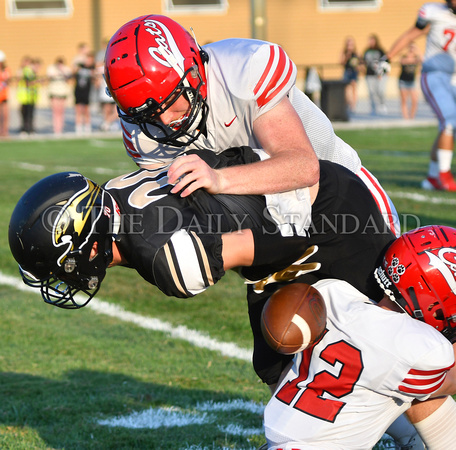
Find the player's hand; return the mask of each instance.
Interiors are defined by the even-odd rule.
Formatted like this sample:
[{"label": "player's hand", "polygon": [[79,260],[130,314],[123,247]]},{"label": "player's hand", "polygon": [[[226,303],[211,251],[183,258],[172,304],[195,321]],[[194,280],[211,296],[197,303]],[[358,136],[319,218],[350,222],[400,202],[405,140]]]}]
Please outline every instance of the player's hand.
[{"label": "player's hand", "polygon": [[196,154],[180,156],[172,163],[168,171],[168,182],[175,185],[170,192],[174,194],[180,192],[181,197],[185,197],[202,187],[212,194],[217,194],[221,192],[221,178],[218,171],[212,168]]},{"label": "player's hand", "polygon": [[391,68],[391,65],[387,57],[385,56],[384,56],[380,58],[378,65],[376,69],[376,72],[378,76],[382,76],[390,72]]}]

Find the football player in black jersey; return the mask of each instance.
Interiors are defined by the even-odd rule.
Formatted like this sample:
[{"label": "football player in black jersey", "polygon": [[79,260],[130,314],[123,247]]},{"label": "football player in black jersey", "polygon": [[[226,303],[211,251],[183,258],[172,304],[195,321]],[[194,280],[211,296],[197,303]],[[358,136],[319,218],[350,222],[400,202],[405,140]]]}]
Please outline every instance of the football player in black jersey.
[{"label": "football player in black jersey", "polygon": [[[312,209],[308,232],[282,237],[277,224],[269,214],[264,196],[211,195],[201,188],[186,198],[170,193],[166,168],[152,171],[142,169],[127,175],[118,177],[100,186],[78,173],[66,172],[49,176],[32,186],[19,201],[12,215],[9,228],[10,247],[26,283],[39,288],[45,301],[63,308],[78,308],[86,305],[99,289],[107,268],[113,265],[133,267],[147,281],[155,285],[167,295],[179,297],[194,296],[219,280],[227,269],[243,266],[240,272],[247,279],[258,283],[249,285],[248,299],[250,319],[254,336],[254,367],[261,379],[269,385],[274,384],[290,358],[274,352],[265,342],[260,329],[261,310],[268,297],[280,286],[281,277],[268,277],[298,260],[302,263],[281,274],[286,282],[296,276],[299,281],[310,283],[322,278],[336,278],[345,280],[373,299],[381,300],[382,293],[373,276],[384,250],[395,238],[387,226],[366,186],[356,175],[339,165],[321,160],[320,183],[311,189]],[[211,151],[198,153],[213,167],[250,163],[258,158],[247,146],[216,155]]]}]

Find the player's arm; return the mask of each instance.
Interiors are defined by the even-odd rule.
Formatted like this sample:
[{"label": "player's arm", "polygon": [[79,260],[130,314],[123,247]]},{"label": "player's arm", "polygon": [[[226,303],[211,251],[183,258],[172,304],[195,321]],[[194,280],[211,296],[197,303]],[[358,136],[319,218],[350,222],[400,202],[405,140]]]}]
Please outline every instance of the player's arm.
[{"label": "player's arm", "polygon": [[438,449],[446,449],[453,448],[456,440],[456,427],[454,426],[456,422],[456,403],[452,397],[448,396],[427,400],[423,402],[415,401],[406,413],[407,417],[415,427],[427,448]]},{"label": "player's arm", "polygon": [[223,265],[225,271],[236,267],[247,266],[251,266],[254,259],[254,241],[251,230],[247,229],[248,230],[240,230],[230,233],[222,234],[222,245],[223,243],[222,251]]},{"label": "player's arm", "polygon": [[424,26],[424,28],[417,26],[418,22],[417,24],[413,26],[409,29],[404,32],[393,44],[389,51],[387,52],[386,57],[390,60],[393,58],[405,48],[412,42],[422,36],[427,34],[429,30],[430,25],[428,24]]},{"label": "player's arm", "polygon": [[272,234],[265,234],[263,230],[259,229],[246,229],[224,234],[198,233],[188,230],[182,229],[170,236],[163,246],[159,248],[153,258],[152,267],[154,283],[164,294],[179,297],[191,297],[198,294],[219,281],[227,270],[238,267],[256,266],[260,278],[285,268],[300,258],[307,248],[308,239],[300,236],[282,237],[280,233]]},{"label": "player's arm", "polygon": [[183,189],[181,195],[185,197],[199,188],[203,188],[212,194],[220,193],[241,195],[250,194],[268,194],[287,191],[315,185],[319,179],[319,162],[299,117],[288,98],[285,98],[273,108],[256,119],[253,126],[254,133],[264,150],[270,155],[269,159],[242,166],[228,167],[220,169],[213,169],[195,155],[186,156],[179,158],[173,163],[168,172],[168,176],[171,183],[176,183],[171,193],[176,193]]}]

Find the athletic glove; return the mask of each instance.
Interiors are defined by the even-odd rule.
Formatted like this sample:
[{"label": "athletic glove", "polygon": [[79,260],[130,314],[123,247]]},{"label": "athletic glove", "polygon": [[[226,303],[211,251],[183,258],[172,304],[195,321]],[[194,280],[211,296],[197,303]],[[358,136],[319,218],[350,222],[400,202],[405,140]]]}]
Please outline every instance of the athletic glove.
[{"label": "athletic glove", "polygon": [[381,57],[377,66],[376,72],[378,76],[382,76],[390,72],[391,68],[391,65],[386,55],[385,55]]}]

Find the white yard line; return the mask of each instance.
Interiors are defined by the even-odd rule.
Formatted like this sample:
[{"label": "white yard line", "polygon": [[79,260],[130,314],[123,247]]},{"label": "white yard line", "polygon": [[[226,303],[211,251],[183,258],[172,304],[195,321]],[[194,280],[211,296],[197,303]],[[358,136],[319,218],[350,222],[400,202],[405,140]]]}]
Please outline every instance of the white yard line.
[{"label": "white yard line", "polygon": [[439,204],[456,205],[456,199],[450,198],[443,198],[434,196],[430,193],[426,194],[414,193],[402,191],[391,191],[387,193],[392,199],[397,198],[407,199],[413,201],[423,203]]},{"label": "white yard line", "polygon": [[[233,343],[219,341],[199,331],[190,329],[184,326],[175,326],[169,323],[156,318],[144,316],[139,314],[127,311],[121,307],[99,299],[93,298],[85,308],[89,308],[97,313],[116,318],[122,321],[132,323],[142,328],[166,333],[174,338],[183,340],[197,347],[206,349],[217,352],[225,356],[249,362],[252,360],[252,350],[242,348]],[[20,278],[6,275],[0,272],[0,283],[20,290],[39,294],[39,290],[26,286]],[[42,305],[46,307],[52,307],[49,305]]]},{"label": "white yard line", "polygon": [[[153,408],[135,412],[125,415],[97,420],[98,424],[111,427],[138,428],[155,429],[167,427],[183,427],[193,425],[204,425],[217,422],[217,412],[224,412],[236,410],[245,411],[257,415],[261,415],[265,409],[263,404],[241,399],[235,399],[225,402],[214,402],[210,401],[197,404],[194,408],[188,410],[173,406]],[[86,307],[91,309],[97,313],[114,317],[122,321],[132,323],[143,328],[167,333],[174,338],[184,340],[196,346],[219,352],[223,355],[251,362],[252,351],[238,347],[234,344],[217,341],[197,331],[181,326],[175,327],[166,322],[127,311],[120,307],[99,299],[92,299]],[[244,428],[242,424],[228,423],[217,427],[226,434],[241,436],[264,435],[264,428]],[[6,275],[0,272],[0,284],[9,286],[25,292],[39,294],[38,290],[27,286],[17,277]],[[188,447],[184,449],[199,450],[204,450],[203,447],[195,446]]]}]

